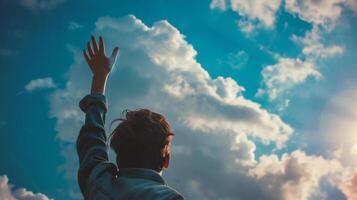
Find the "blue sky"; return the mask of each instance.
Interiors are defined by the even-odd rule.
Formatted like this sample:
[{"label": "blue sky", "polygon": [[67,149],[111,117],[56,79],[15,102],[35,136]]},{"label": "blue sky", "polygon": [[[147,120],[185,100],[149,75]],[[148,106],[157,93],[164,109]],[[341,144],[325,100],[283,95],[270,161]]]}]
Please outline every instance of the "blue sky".
[{"label": "blue sky", "polygon": [[[176,188],[189,199],[355,199],[357,194],[354,186],[357,182],[356,164],[357,146],[357,116],[356,59],[357,41],[356,36],[357,2],[353,0],[314,1],[310,0],[233,1],[228,0],[186,1],[107,1],[99,3],[95,1],[37,0],[2,0],[0,8],[0,24],[2,28],[0,35],[0,81],[2,92],[0,126],[0,155],[2,159],[0,167],[0,198],[23,199],[29,197],[64,199],[81,199],[74,175],[77,163],[74,142],[83,117],[77,106],[78,102],[89,90],[90,74],[80,54],[91,34],[105,36],[108,50],[117,44],[121,49],[116,67],[108,83],[109,120],[119,116],[120,111],[128,108],[147,107],[165,114],[177,133],[175,137],[172,166],[164,175],[170,185]],[[19,188],[34,192],[28,195]]]}]

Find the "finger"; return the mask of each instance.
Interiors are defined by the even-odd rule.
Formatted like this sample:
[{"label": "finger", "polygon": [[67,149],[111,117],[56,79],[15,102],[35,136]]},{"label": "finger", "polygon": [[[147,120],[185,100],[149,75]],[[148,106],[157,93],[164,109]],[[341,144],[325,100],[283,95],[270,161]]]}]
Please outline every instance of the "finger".
[{"label": "finger", "polygon": [[93,58],[94,56],[94,55],[93,51],[89,42],[87,42],[87,47],[90,58]]},{"label": "finger", "polygon": [[89,56],[87,54],[85,50],[83,50],[83,54],[87,63],[89,64],[90,62]]},{"label": "finger", "polygon": [[118,54],[119,50],[119,48],[117,47],[115,47],[112,52],[111,57],[111,59],[115,60]]},{"label": "finger", "polygon": [[99,50],[98,49],[97,43],[95,37],[93,36],[91,36],[92,43],[93,47],[94,53],[98,53]]},{"label": "finger", "polygon": [[91,63],[90,59],[85,50],[83,50],[83,54],[87,63],[90,67],[91,69],[92,67],[91,68]]},{"label": "finger", "polygon": [[102,36],[100,36],[99,39],[99,51],[103,54],[105,55],[105,49],[104,40]]},{"label": "finger", "polygon": [[117,48],[116,46],[113,50],[113,51],[110,58],[110,68],[113,68],[115,64],[116,60],[119,50],[118,46]]}]

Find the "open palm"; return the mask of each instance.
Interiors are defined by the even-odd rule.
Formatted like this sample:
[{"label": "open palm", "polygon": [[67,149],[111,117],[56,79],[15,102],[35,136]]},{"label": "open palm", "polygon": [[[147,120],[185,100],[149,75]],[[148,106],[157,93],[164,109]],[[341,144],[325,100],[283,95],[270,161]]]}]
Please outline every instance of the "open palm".
[{"label": "open palm", "polygon": [[83,53],[86,60],[94,76],[107,76],[110,72],[112,67],[115,63],[119,50],[118,46],[114,48],[110,57],[106,57],[105,50],[104,41],[102,36],[99,37],[99,47],[97,44],[96,40],[94,36],[91,36],[92,46],[91,46],[90,42],[87,42],[87,51],[83,49]]}]

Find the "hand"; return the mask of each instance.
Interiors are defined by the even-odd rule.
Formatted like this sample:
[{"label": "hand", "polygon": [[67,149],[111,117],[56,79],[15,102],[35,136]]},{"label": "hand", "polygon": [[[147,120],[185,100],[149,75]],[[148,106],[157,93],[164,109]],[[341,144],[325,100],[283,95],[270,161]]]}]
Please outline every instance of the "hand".
[{"label": "hand", "polygon": [[102,36],[99,37],[99,48],[96,41],[95,36],[91,36],[91,39],[93,48],[91,47],[90,42],[87,42],[87,47],[88,55],[86,51],[87,50],[83,50],[83,53],[86,60],[94,76],[107,77],[109,74],[113,65],[114,65],[120,48],[116,47],[114,48],[110,57],[105,56],[105,50],[104,41]]},{"label": "hand", "polygon": [[103,38],[100,35],[99,42],[99,49],[94,36],[91,36],[93,50],[90,44],[90,42],[87,42],[87,47],[88,55],[85,49],[83,52],[84,56],[93,74],[93,77],[91,91],[93,93],[100,93],[104,94],[106,85],[107,78],[112,68],[112,67],[115,63],[119,49],[118,46],[114,48],[110,57],[105,56],[105,51],[104,42]]}]

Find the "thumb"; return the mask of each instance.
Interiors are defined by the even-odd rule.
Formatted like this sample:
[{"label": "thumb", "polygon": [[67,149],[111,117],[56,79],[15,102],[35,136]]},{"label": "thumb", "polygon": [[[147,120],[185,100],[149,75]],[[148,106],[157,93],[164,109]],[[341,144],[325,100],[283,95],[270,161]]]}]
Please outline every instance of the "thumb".
[{"label": "thumb", "polygon": [[110,61],[110,67],[114,66],[114,65],[116,61],[116,60],[119,50],[118,46],[117,48],[116,46],[113,50],[111,55],[109,59]]},{"label": "thumb", "polygon": [[115,60],[117,56],[119,51],[119,47],[115,47],[112,52],[110,59]]}]

